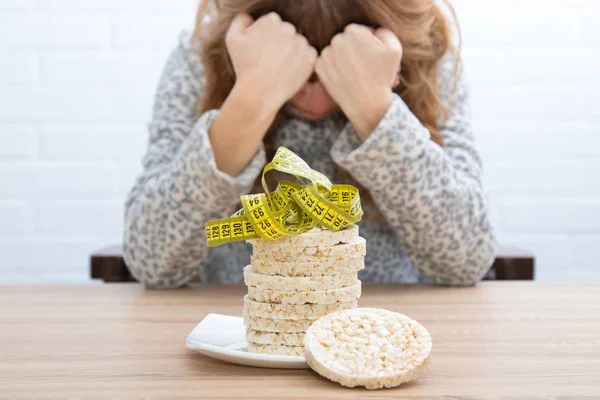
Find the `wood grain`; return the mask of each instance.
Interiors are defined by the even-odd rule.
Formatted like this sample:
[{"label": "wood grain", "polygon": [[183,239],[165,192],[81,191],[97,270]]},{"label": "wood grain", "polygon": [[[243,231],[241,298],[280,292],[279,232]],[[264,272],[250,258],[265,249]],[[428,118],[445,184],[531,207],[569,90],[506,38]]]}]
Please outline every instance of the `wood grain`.
[{"label": "wood grain", "polygon": [[535,399],[553,396],[568,398],[600,398],[600,283],[485,282],[474,288],[447,288],[365,285],[361,306],[382,307],[402,312],[420,321],[432,333],[434,348],[430,366],[418,380],[396,389],[371,392],[361,389],[346,389],[321,378],[311,371],[270,370],[226,364],[187,350],[184,344],[187,334],[208,312],[241,315],[244,286],[207,286],[168,292],[146,291],[135,284],[61,286],[17,286],[0,288],[0,398],[161,398],[176,399],[241,398],[245,399],[328,398],[504,398]]}]

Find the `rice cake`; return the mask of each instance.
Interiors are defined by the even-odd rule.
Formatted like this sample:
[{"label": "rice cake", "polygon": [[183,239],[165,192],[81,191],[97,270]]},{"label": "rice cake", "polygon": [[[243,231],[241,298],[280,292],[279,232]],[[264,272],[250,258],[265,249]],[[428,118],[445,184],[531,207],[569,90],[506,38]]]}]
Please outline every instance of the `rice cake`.
[{"label": "rice cake", "polygon": [[263,303],[250,300],[248,294],[244,298],[244,312],[247,316],[266,318],[300,320],[315,319],[333,312],[357,307],[357,300],[349,302],[328,304],[315,304],[295,305],[279,304]]},{"label": "rice cake", "polygon": [[305,332],[269,332],[257,331],[248,329],[246,332],[246,341],[258,344],[266,344],[282,346],[303,346]]},{"label": "rice cake", "polygon": [[329,290],[352,286],[358,282],[358,274],[356,273],[326,276],[296,277],[290,277],[275,275],[264,275],[253,272],[251,266],[247,266],[243,269],[245,286],[263,289],[269,289],[281,291],[304,291]]},{"label": "rice cake", "polygon": [[425,365],[432,349],[432,339],[428,331],[417,322],[402,314],[386,310],[369,308],[361,308],[332,313],[315,321],[307,331],[305,337],[305,356],[310,367],[324,377],[348,387],[363,386],[369,389],[390,388],[415,379]]},{"label": "rice cake", "polygon": [[327,247],[331,247],[341,243],[350,243],[356,240],[359,236],[359,230],[357,225],[353,225],[343,230],[337,231],[330,231],[320,227],[316,227],[302,234],[288,236],[280,239],[274,240],[255,239],[246,241],[254,245],[262,245],[274,249],[280,249],[289,247],[304,248]]},{"label": "rice cake", "polygon": [[254,317],[244,314],[244,324],[248,330],[249,329],[266,332],[305,332],[316,319],[297,320],[285,319],[277,319]]},{"label": "rice cake", "polygon": [[260,344],[248,342],[248,351],[252,353],[261,354],[275,355],[296,356],[304,356],[304,346],[288,346],[270,345]]},{"label": "rice cake", "polygon": [[349,243],[341,244],[329,247],[309,247],[305,248],[301,247],[269,247],[267,241],[259,241],[254,244],[253,249],[253,256],[260,259],[278,261],[312,262],[316,261],[335,262],[348,257],[357,256],[365,256],[366,252],[366,242],[364,238],[359,237]]},{"label": "rice cake", "polygon": [[305,262],[264,260],[253,256],[251,258],[251,271],[265,275],[278,275],[294,277],[301,276],[325,276],[340,275],[356,273],[364,268],[364,256],[359,255],[338,259],[334,261],[324,260],[311,261]]},{"label": "rice cake", "polygon": [[361,294],[361,284],[359,280],[358,282],[351,286],[329,290],[309,290],[305,291],[285,290],[264,289],[253,287],[248,287],[248,295],[250,299],[259,302],[281,304],[330,304],[338,302],[347,302],[358,299]]}]

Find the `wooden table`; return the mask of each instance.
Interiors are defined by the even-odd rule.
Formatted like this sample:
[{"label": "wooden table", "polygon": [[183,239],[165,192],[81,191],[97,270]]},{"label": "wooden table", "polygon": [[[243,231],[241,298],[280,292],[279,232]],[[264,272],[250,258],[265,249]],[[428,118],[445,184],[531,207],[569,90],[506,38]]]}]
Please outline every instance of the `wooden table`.
[{"label": "wooden table", "polygon": [[24,286],[0,287],[0,398],[157,398],[174,399],[241,398],[245,399],[328,398],[332,399],[413,397],[422,399],[435,397],[456,398],[546,398],[551,395],[573,398],[600,398],[600,283],[485,282],[474,288],[444,288],[392,286],[366,286],[360,305],[387,308],[403,312],[420,321],[432,333],[434,348],[431,365],[418,380],[396,389],[377,391],[344,388],[321,378],[310,370],[271,370],[226,364],[187,350],[184,344],[187,333],[209,312],[240,315],[245,288],[240,286],[209,286],[168,292],[146,291],[136,284],[63,286]]}]

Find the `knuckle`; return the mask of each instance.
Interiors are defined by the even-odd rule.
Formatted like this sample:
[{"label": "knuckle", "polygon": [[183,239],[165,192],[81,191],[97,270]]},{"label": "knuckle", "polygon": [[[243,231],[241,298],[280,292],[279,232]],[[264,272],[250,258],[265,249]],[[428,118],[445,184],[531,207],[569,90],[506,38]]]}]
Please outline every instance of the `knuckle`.
[{"label": "knuckle", "polygon": [[265,20],[269,21],[270,22],[280,22],[281,20],[280,16],[275,12],[270,12],[264,16]]},{"label": "knuckle", "polygon": [[304,47],[309,45],[307,38],[302,35],[299,34],[295,34],[295,38],[294,38],[296,42],[299,46],[304,46]]},{"label": "knuckle", "polygon": [[343,34],[337,34],[332,38],[331,42],[331,46],[337,47],[340,46],[343,41]]},{"label": "knuckle", "polygon": [[345,27],[344,32],[351,34],[357,34],[361,32],[363,27],[358,24],[354,23],[350,23],[352,24],[349,24]]},{"label": "knuckle", "polygon": [[395,60],[402,57],[403,53],[403,51],[401,47],[389,47],[385,50],[387,55],[391,60]]},{"label": "knuckle", "polygon": [[281,25],[281,29],[284,34],[289,35],[295,35],[296,33],[296,27],[292,24],[288,22],[283,22]]}]

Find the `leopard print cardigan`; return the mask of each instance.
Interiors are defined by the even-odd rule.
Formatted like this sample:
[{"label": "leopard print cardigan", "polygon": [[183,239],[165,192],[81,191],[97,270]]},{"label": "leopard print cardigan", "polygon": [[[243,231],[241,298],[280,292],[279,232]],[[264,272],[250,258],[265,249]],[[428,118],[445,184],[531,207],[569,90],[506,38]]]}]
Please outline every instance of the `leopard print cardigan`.
[{"label": "leopard print cardigan", "polygon": [[[363,144],[350,124],[331,117],[316,121],[305,119],[285,106],[275,140],[276,146],[285,146],[300,156],[313,168],[332,178],[342,170],[348,173],[369,192],[374,200],[370,213],[378,213],[382,218],[366,219],[359,224],[361,235],[367,239],[366,268],[359,273],[360,280],[368,282],[436,283],[446,285],[473,285],[485,275],[494,259],[496,239],[491,225],[488,200],[481,181],[482,165],[474,144],[468,108],[468,93],[462,78],[454,91],[453,64],[447,59],[440,67],[440,93],[451,111],[441,130],[444,148],[430,141],[430,133],[397,95],[386,115]],[[231,243],[215,248],[207,248],[204,229],[206,221],[230,216],[238,208],[240,196],[250,193],[253,183],[267,161],[262,145],[242,174],[234,178],[217,170],[207,131],[219,110],[210,110],[198,118],[195,109],[205,81],[201,60],[192,46],[189,32],[180,34],[178,45],[170,54],[157,90],[152,118],[149,124],[149,143],[143,162],[143,171],[128,195],[125,214],[124,259],[133,276],[150,288],[174,288],[182,286],[198,276],[206,283],[239,283],[243,281],[242,268],[250,262],[251,246],[244,242]]]}]

